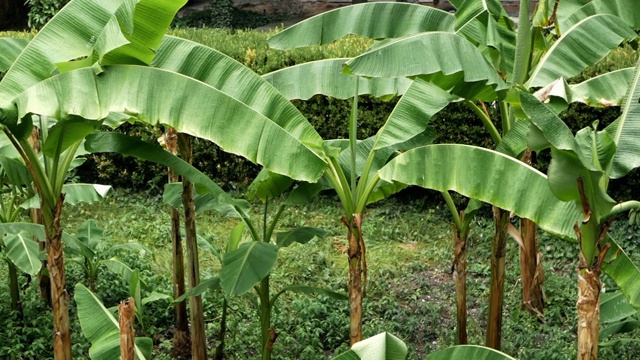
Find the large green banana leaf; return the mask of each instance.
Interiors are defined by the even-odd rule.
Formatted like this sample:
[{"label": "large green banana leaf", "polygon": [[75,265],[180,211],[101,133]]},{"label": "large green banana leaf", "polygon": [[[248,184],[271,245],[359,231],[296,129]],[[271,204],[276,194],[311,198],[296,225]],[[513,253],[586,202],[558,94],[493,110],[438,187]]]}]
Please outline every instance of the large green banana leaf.
[{"label": "large green banana leaf", "polygon": [[[629,26],[620,21],[617,16],[603,14],[589,17],[577,23],[565,31],[562,37],[555,42],[533,70],[527,83],[527,87],[539,87],[547,85],[562,76],[567,79],[577,75],[587,67],[595,64],[624,41],[629,41],[639,36]],[[594,34],[597,34],[597,41],[594,41]]]},{"label": "large green banana leaf", "polygon": [[361,4],[341,8],[321,14],[294,25],[275,35],[268,40],[269,46],[276,49],[288,49],[305,46],[326,44],[350,34],[355,34],[375,39],[397,38],[430,31],[453,31],[455,20],[454,16],[444,11],[416,4],[396,3],[377,3]]},{"label": "large green banana leaf", "polygon": [[[640,8],[636,0],[561,0],[558,6],[558,20],[561,30],[564,31],[580,21],[590,16],[598,14],[609,14],[617,16],[625,23],[635,29],[640,29]],[[598,38],[602,34],[597,34]]]},{"label": "large green banana leaf", "polygon": [[378,131],[373,149],[377,150],[388,147],[392,147],[410,140],[423,133],[427,129],[430,118],[443,109],[450,103],[461,99],[457,96],[452,94],[429,82],[418,78],[413,82],[397,104],[382,128]]},{"label": "large green banana leaf", "polygon": [[322,155],[322,140],[320,136],[302,114],[283,96],[266,81],[245,66],[231,58],[211,48],[180,38],[166,36],[162,42],[152,66],[180,73],[201,81],[213,87],[243,103],[271,120],[307,146]]},{"label": "large green banana leaf", "polygon": [[[83,285],[79,283],[75,287],[74,299],[77,305],[78,316],[83,334],[92,344],[89,353],[90,357],[94,360],[111,360],[119,358],[120,352],[119,327],[118,322],[109,311],[102,303],[99,298]],[[136,359],[143,360],[151,359],[151,353],[153,345],[151,338],[137,338],[135,340],[135,349]]]},{"label": "large green banana leaf", "polygon": [[392,41],[369,51],[349,61],[347,65],[351,73],[364,76],[393,78],[397,77],[420,76],[459,96],[467,98],[476,98],[487,101],[494,101],[502,91],[506,90],[507,86],[493,67],[476,47],[463,37],[456,34],[444,32],[428,32]]},{"label": "large green banana leaf", "polygon": [[42,263],[39,258],[39,245],[32,237],[23,232],[18,233],[8,234],[4,237],[4,244],[6,247],[6,256],[22,271],[35,277],[42,267]]},{"label": "large green banana leaf", "polygon": [[126,0],[104,0],[100,1],[88,0],[73,0],[66,6],[29,42],[0,82],[0,109],[4,110],[15,97],[27,88],[48,77],[57,70],[56,64],[76,59],[83,59],[92,57],[97,46],[104,45],[102,41],[98,42],[98,38],[107,38],[114,34],[104,32],[108,30],[113,31],[113,27],[108,25],[119,8]]},{"label": "large green banana leaf", "polygon": [[315,181],[324,173],[325,161],[298,139],[266,117],[246,105],[210,86],[187,76],[160,69],[138,66],[110,66],[97,76],[91,68],[80,69],[61,74],[41,82],[24,92],[16,100],[21,117],[29,112],[59,118],[76,115],[89,119],[102,119],[112,112],[125,113],[147,123],[168,125],[180,132],[200,137],[214,142],[227,151],[244,156],[253,162],[261,164],[274,172],[284,174],[298,180]]},{"label": "large green banana leaf", "polygon": [[440,360],[463,359],[486,360],[516,360],[515,358],[496,350],[482,346],[472,345],[460,345],[458,346],[454,346],[429,354],[426,358],[426,360]]},{"label": "large green banana leaf", "polygon": [[[71,205],[75,205],[79,203],[85,203],[90,204],[103,200],[111,189],[110,185],[74,183],[71,184],[64,184],[62,187],[62,193],[65,194],[64,202]],[[40,208],[41,203],[40,196],[37,194],[19,205],[24,208]]]},{"label": "large green banana leaf", "polygon": [[[220,188],[215,182],[198,170],[183,160],[168,152],[157,145],[151,144],[137,138],[118,133],[109,132],[107,133],[98,133],[89,135],[85,143],[87,150],[91,152],[115,152],[125,156],[133,156],[160,164],[168,167],[174,170],[178,175],[182,176],[195,184],[196,191],[200,194],[208,194],[214,197],[214,205],[210,205],[217,210],[229,214],[234,214],[239,217],[243,212],[243,208],[247,207],[246,202],[234,199]],[[179,192],[175,191],[173,198],[177,197]]]},{"label": "large green banana leaf", "polygon": [[607,73],[597,76],[578,84],[570,86],[571,91],[570,98],[571,102],[580,102],[593,107],[599,107],[618,106],[622,105],[624,99],[627,93],[628,88],[633,78],[634,72],[634,68],[626,68]]},{"label": "large green banana leaf", "polygon": [[640,276],[640,270],[623,249],[616,243],[614,239],[608,236],[607,241],[611,246],[607,253],[603,267],[605,273],[613,279],[627,299],[630,305],[638,311],[640,311],[640,284],[637,280]]},{"label": "large green banana leaf", "polygon": [[[576,202],[561,202],[551,191],[545,175],[518,160],[495,151],[466,145],[443,144],[427,146],[410,150],[395,158],[379,171],[380,177],[388,181],[395,180],[406,184],[419,186],[440,191],[453,190],[465,196],[483,201],[513,212],[520,217],[531,219],[544,229],[555,235],[567,238],[575,238],[573,226],[583,216]],[[522,196],[529,193],[532,196]]]},{"label": "large green banana leaf", "polygon": [[640,166],[640,67],[640,59],[637,63],[633,77],[629,86],[625,101],[622,108],[622,116],[607,128],[617,146],[617,150],[614,156],[610,173],[608,175],[612,178],[619,178],[627,174],[631,170]]},{"label": "large green banana leaf", "polygon": [[371,78],[357,77],[352,75],[342,74],[343,65],[350,59],[346,58],[338,58],[311,62],[289,67],[261,76],[270,83],[289,99],[299,99],[306,100],[315,95],[320,94],[334,98],[345,99],[352,98],[356,92],[356,80],[358,84],[358,95],[371,95],[375,97],[386,97],[402,95],[411,84],[411,80],[404,78]]},{"label": "large green banana leaf", "polygon": [[219,273],[221,286],[226,296],[231,297],[242,295],[253,288],[256,284],[269,274],[275,264],[278,253],[278,247],[270,243],[259,241],[251,241],[241,245],[236,249],[224,254],[223,261],[223,265]]},{"label": "large green banana leaf", "polygon": [[0,74],[7,72],[7,71],[19,55],[22,50],[26,47],[29,42],[29,39],[19,38],[0,38]]}]

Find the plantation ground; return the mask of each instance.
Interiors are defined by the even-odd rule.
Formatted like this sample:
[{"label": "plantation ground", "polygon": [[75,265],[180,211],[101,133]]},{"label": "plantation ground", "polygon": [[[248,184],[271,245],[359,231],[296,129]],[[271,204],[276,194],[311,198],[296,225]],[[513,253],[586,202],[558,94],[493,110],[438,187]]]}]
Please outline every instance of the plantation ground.
[{"label": "plantation ground", "polygon": [[[450,273],[452,257],[451,232],[448,213],[442,206],[405,195],[369,207],[364,226],[369,268],[369,280],[365,302],[364,325],[365,337],[387,330],[401,337],[410,347],[410,359],[420,359],[433,350],[455,344],[455,293]],[[518,255],[515,241],[508,245],[503,351],[521,359],[575,359],[576,329],[576,245],[542,234],[540,243],[544,259],[547,306],[544,323],[520,309],[520,285],[518,281]],[[67,231],[73,233],[85,219],[95,219],[109,238],[109,244],[137,241],[149,247],[153,252],[120,256],[124,261],[141,270],[144,281],[148,284],[147,297],[151,292],[171,294],[170,269],[171,260],[168,211],[159,197],[120,191],[112,194],[100,205],[68,207],[63,223]],[[279,228],[307,225],[319,226],[329,231],[329,237],[303,245],[296,244],[282,250],[271,283],[276,290],[293,283],[323,286],[346,293],[347,269],[345,250],[345,229],[341,223],[339,202],[332,195],[325,195],[309,206],[297,207],[285,211]],[[275,345],[274,359],[324,359],[348,347],[348,305],[322,296],[314,297],[286,293],[278,301],[273,323],[279,335]],[[33,280],[27,287],[24,300],[26,319],[23,325],[9,310],[8,293],[4,287],[0,293],[0,317],[6,321],[0,335],[0,359],[46,359],[51,357],[50,339],[51,313],[38,301],[36,284]],[[470,236],[468,294],[470,344],[483,344],[488,292],[490,240],[493,229],[488,210],[475,222]],[[258,357],[259,327],[249,296],[232,300],[228,322],[227,351],[228,359],[250,359]],[[143,318],[148,325],[144,333],[155,340],[154,359],[171,359],[171,308],[165,299],[145,305]],[[211,213],[199,215],[198,224],[201,235],[212,238],[214,245],[223,246],[231,229],[238,221]],[[127,285],[103,267],[96,289],[108,308],[127,297]],[[206,326],[211,350],[217,344],[222,296],[214,291],[204,295]],[[630,228],[622,219],[612,232],[638,260],[638,228]],[[636,359],[640,357],[640,346],[631,343],[601,350],[601,359]],[[86,358],[89,345],[81,335],[75,311],[72,307],[74,358]],[[203,250],[201,254],[202,278],[214,277],[219,266],[215,257]],[[69,263],[68,284],[72,296],[75,283],[84,281],[78,265]],[[261,216],[262,205],[254,203],[253,216]],[[6,267],[1,267],[0,276],[6,278]]]}]

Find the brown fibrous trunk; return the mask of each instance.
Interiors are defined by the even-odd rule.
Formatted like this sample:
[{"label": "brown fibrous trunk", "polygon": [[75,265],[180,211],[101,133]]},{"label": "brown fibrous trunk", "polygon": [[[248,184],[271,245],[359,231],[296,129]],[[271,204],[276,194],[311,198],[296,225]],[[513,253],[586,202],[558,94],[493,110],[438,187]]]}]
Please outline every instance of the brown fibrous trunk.
[{"label": "brown fibrous trunk", "polygon": [[578,319],[578,360],[596,360],[598,351],[600,311],[599,306],[601,287],[600,273],[599,269],[578,269],[578,299],[577,303]]},{"label": "brown fibrous trunk", "polygon": [[[535,223],[528,219],[520,219],[520,234],[522,242],[520,249],[520,263],[522,287],[522,303],[524,308],[531,313],[537,315],[541,321],[544,321],[543,310],[544,312],[544,294],[542,289],[542,285],[544,281],[544,276],[542,264],[542,253],[538,251],[537,236],[537,227]],[[531,149],[527,149],[520,160],[528,165],[532,165],[533,153]]]},{"label": "brown fibrous trunk", "polygon": [[134,328],[135,316],[135,302],[134,298],[128,298],[130,300],[121,302],[118,309],[120,333],[120,360],[135,360],[135,332]]},{"label": "brown fibrous trunk", "polygon": [[[171,206],[170,211],[173,266],[173,274],[172,278],[174,294],[174,298],[178,298],[185,293],[184,258],[180,222],[180,212]],[[173,336],[174,356],[190,357],[191,351],[191,345],[189,323],[186,305],[186,300],[175,305],[174,314],[175,327]],[[169,127],[165,135],[165,144],[168,151],[175,155],[178,155],[178,135],[175,129]],[[180,177],[170,167],[168,170],[168,183],[180,182]]]},{"label": "brown fibrous trunk", "polygon": [[362,214],[354,214],[350,223],[344,217],[343,220],[348,229],[348,249],[347,253],[349,260],[349,281],[348,285],[350,314],[350,346],[362,340],[362,306],[364,294],[364,287],[366,283],[366,255],[364,242],[362,234]]},{"label": "brown fibrous trunk", "polygon": [[[187,269],[189,284],[191,290],[199,284],[199,265],[195,217],[195,208],[193,196],[193,187],[190,182],[183,178],[183,187],[182,200],[184,209],[185,225],[185,239],[187,251]],[[197,360],[205,360],[207,355],[202,300],[202,296],[193,296],[189,298],[190,304],[191,336],[191,341],[192,359]],[[179,134],[179,151],[183,160],[189,163],[192,163],[192,153],[189,135]]]},{"label": "brown fibrous trunk", "polygon": [[459,345],[467,344],[467,320],[466,297],[466,268],[467,264],[466,257],[466,234],[460,234],[457,228],[453,226],[454,232],[454,236],[453,240],[454,244],[454,260],[452,268],[454,282],[456,289],[457,328],[457,341]]},{"label": "brown fibrous trunk", "polygon": [[62,208],[64,201],[64,195],[61,195],[56,204],[54,213],[53,222],[50,228],[46,229],[47,253],[47,265],[51,282],[51,295],[54,320],[54,331],[53,338],[54,356],[55,360],[71,360],[71,337],[69,325],[68,298],[68,294],[65,287],[66,283],[62,237],[62,229],[60,223],[60,219]]},{"label": "brown fibrous trunk", "polygon": [[502,316],[504,290],[506,245],[507,235],[507,225],[509,221],[509,215],[506,211],[493,207],[494,216],[495,232],[492,242],[491,263],[491,282],[488,319],[486,339],[486,346],[494,349],[499,350],[501,345],[501,338]]}]

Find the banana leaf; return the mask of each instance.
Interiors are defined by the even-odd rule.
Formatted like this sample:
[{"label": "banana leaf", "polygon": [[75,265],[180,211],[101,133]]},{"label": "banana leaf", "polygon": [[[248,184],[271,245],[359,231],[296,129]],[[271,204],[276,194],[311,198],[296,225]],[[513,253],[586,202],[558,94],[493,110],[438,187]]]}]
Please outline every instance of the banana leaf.
[{"label": "banana leaf", "polygon": [[569,28],[578,22],[590,16],[598,14],[607,14],[614,15],[620,18],[622,22],[635,29],[640,29],[640,9],[636,0],[563,0],[559,2],[558,11],[558,22],[562,31]]},{"label": "banana leaf", "polygon": [[274,86],[288,99],[299,99],[306,100],[315,95],[320,94],[334,98],[345,99],[352,98],[356,92],[356,80],[358,84],[358,95],[371,95],[375,97],[389,98],[402,95],[411,84],[411,80],[404,78],[389,79],[385,78],[372,78],[356,77],[352,75],[342,74],[343,65],[350,59],[346,58],[338,58],[310,62],[289,67],[263,75],[262,77]]},{"label": "banana leaf", "polygon": [[330,43],[347,35],[354,34],[376,39],[397,38],[432,31],[453,31],[455,20],[454,16],[444,11],[416,4],[398,3],[387,2],[389,3],[377,3],[361,4],[341,8],[318,15],[290,27],[268,39],[268,44],[272,48],[283,50],[312,45],[320,45]]},{"label": "banana leaf", "polygon": [[6,248],[6,256],[22,271],[35,277],[42,267],[42,263],[39,258],[39,254],[40,252],[38,243],[30,236],[23,232],[17,232],[19,233],[8,234],[4,236],[4,244]]},{"label": "banana leaf", "polygon": [[[577,23],[565,31],[562,37],[557,40],[534,68],[525,87],[540,87],[545,86],[561,77],[568,79],[578,74],[587,67],[595,64],[606,56],[609,52],[618,47],[620,43],[632,40],[638,36],[635,32],[615,16],[603,14],[589,17]],[[597,41],[594,41],[594,34],[597,34]]]},{"label": "banana leaf", "polygon": [[362,76],[391,78],[419,76],[424,79],[431,82],[452,93],[468,99],[475,98],[486,101],[492,101],[499,97],[503,97],[507,86],[477,47],[461,36],[456,34],[443,32],[431,32],[416,35],[392,41],[367,52],[347,62],[348,72]]},{"label": "banana leaf", "polygon": [[0,38],[0,75],[7,72],[22,50],[26,47],[29,42],[29,39],[19,38]]},{"label": "banana leaf", "polygon": [[[114,112],[126,113],[152,125],[162,124],[170,126],[181,132],[213,141],[226,151],[244,156],[252,161],[263,165],[273,172],[284,174],[298,180],[315,181],[324,173],[325,163],[321,157],[290,133],[266,117],[244,104],[214,88],[192,78],[161,69],[129,65],[108,67],[97,77],[91,69],[80,69],[58,75],[37,84],[19,96],[17,102],[20,115],[32,113],[60,118],[75,115],[90,119],[101,119]],[[183,96],[186,91],[191,96]]]},{"label": "banana leaf", "polygon": [[[379,173],[380,177],[388,181],[394,180],[410,185],[415,185],[440,191],[453,190],[467,197],[483,201],[512,212],[521,217],[533,220],[543,229],[555,235],[570,239],[575,239],[574,224],[582,218],[582,211],[575,202],[562,202],[551,192],[546,176],[535,169],[513,158],[491,150],[465,145],[444,144],[440,145],[430,145],[408,151],[390,161]],[[533,195],[524,197],[525,192]]]},{"label": "banana leaf", "polygon": [[472,345],[460,345],[454,346],[429,354],[426,358],[426,360],[439,360],[462,359],[487,360],[515,360],[515,358],[496,350],[482,346]]},{"label": "banana leaf", "polygon": [[167,36],[166,35],[151,66],[176,72],[201,81],[238,100],[269,119],[319,154],[322,154],[322,140],[320,136],[302,114],[285,97],[259,76],[245,66],[218,51],[185,39]]}]

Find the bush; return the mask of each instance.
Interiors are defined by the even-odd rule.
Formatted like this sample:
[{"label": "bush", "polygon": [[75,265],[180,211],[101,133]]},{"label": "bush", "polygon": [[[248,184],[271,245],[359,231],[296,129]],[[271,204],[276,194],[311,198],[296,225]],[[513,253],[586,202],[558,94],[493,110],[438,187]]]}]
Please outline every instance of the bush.
[{"label": "bush", "polygon": [[70,0],[26,0],[26,3],[29,8],[28,19],[28,26],[33,29],[40,29]]}]

